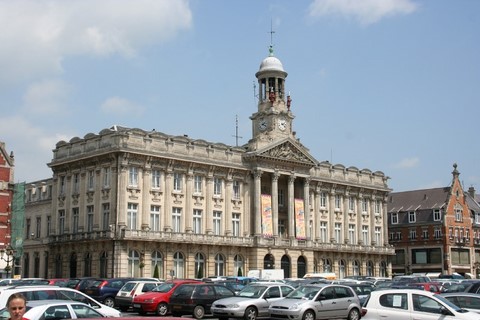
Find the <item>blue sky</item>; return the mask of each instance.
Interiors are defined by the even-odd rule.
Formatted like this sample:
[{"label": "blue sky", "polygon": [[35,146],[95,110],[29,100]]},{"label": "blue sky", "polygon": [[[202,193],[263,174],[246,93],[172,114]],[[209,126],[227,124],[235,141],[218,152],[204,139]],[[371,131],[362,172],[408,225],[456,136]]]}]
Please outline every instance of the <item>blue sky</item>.
[{"label": "blue sky", "polygon": [[51,177],[51,171],[47,166],[57,142],[96,133],[115,124],[218,142],[235,145],[235,117],[238,115],[240,144],[248,143],[252,131],[249,116],[257,110],[253,86],[260,62],[267,56],[272,25],[275,55],[281,60],[288,74],[286,86],[293,99],[294,129],[301,141],[316,159],[383,172],[390,177],[389,187],[397,191],[447,186],[452,180],[453,163],[457,163],[464,186],[480,189],[480,151],[477,143],[480,111],[480,1],[474,0],[295,0],[190,0],[155,1],[151,0],[62,0],[8,1],[0,0],[0,109],[1,113],[0,138],[15,155],[15,181],[31,181]]}]

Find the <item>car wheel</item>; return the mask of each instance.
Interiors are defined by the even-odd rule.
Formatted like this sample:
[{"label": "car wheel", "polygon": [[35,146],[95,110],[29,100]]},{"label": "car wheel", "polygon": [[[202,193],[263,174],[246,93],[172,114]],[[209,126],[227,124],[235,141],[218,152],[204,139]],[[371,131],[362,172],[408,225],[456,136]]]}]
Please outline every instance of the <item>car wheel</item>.
[{"label": "car wheel", "polygon": [[313,311],[311,310],[307,310],[303,315],[302,320],[315,320],[315,315]]},{"label": "car wheel", "polygon": [[244,319],[245,320],[256,320],[257,316],[257,310],[253,307],[249,307],[245,310]]},{"label": "car wheel", "polygon": [[113,307],[112,308],[115,306],[115,302],[113,298],[109,297],[108,297],[104,300],[103,304],[109,307]]},{"label": "car wheel", "polygon": [[204,317],[205,313],[204,307],[202,306],[195,306],[194,310],[193,311],[193,317],[196,319],[202,319]]},{"label": "car wheel", "polygon": [[360,314],[358,309],[354,308],[352,309],[351,309],[348,315],[348,320],[359,320],[360,318]]},{"label": "car wheel", "polygon": [[156,314],[159,316],[166,316],[166,315],[168,311],[168,305],[166,303],[162,302],[160,303],[159,303],[156,309]]}]

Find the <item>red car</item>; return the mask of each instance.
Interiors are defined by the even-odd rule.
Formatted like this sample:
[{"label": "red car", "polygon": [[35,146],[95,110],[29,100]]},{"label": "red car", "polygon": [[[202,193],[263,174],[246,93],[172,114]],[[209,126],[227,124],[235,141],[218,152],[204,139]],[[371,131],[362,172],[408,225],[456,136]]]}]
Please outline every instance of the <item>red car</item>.
[{"label": "red car", "polygon": [[171,280],[173,281],[168,281],[160,285],[151,291],[141,295],[135,297],[133,301],[133,311],[137,312],[141,315],[145,315],[147,313],[154,313],[159,316],[165,316],[168,311],[168,306],[170,299],[171,295],[177,286],[187,283],[196,283],[201,282],[196,280]]}]

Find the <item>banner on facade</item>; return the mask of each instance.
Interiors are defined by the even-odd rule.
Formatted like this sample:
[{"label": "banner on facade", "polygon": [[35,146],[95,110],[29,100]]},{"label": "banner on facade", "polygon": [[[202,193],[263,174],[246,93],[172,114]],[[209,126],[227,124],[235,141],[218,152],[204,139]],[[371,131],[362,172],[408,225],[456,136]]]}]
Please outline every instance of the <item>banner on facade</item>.
[{"label": "banner on facade", "polygon": [[269,237],[273,235],[273,219],[272,212],[271,195],[263,195],[262,193],[261,198],[261,204],[262,226],[262,234]]},{"label": "banner on facade", "polygon": [[305,218],[304,207],[304,203],[303,199],[294,199],[295,216],[296,234],[296,238],[299,239],[306,239],[305,226]]}]

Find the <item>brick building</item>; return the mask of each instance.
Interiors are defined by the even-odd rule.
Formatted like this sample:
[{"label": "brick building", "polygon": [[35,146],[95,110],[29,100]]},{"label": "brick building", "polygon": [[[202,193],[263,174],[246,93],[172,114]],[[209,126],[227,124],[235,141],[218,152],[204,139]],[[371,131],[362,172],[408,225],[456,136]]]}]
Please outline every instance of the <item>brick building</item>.
[{"label": "brick building", "polygon": [[[9,154],[6,149],[5,143],[0,141],[0,250],[5,250],[11,243],[11,209],[13,197],[14,183],[14,160],[13,151]],[[5,255],[4,259],[0,259],[0,272],[2,277],[5,277],[10,271],[11,266],[10,262],[6,263],[9,257]],[[6,271],[7,264],[8,266],[9,266]]]}]

